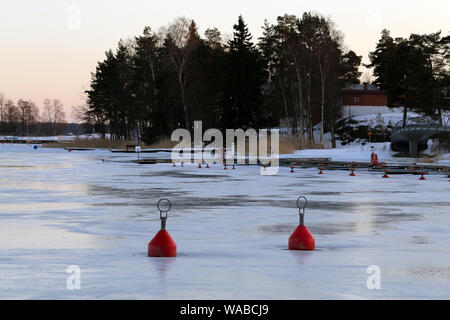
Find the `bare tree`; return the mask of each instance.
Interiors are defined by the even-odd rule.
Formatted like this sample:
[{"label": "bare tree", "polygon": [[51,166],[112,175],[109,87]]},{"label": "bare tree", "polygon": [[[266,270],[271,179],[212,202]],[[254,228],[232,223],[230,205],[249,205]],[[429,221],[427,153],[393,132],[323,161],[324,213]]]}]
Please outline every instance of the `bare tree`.
[{"label": "bare tree", "polygon": [[0,92],[0,135],[2,132],[3,117],[4,111],[5,98],[4,94]]},{"label": "bare tree", "polygon": [[17,103],[21,125],[21,134],[29,136],[29,130],[31,126],[36,126],[39,116],[39,110],[35,103],[32,100],[26,101],[22,99],[19,99]]},{"label": "bare tree", "polygon": [[89,115],[88,111],[89,111],[88,107],[83,105],[78,105],[80,106],[73,106],[71,109],[71,117],[77,121],[82,122],[88,122],[89,120],[88,115]]},{"label": "bare tree", "polygon": [[28,118],[29,110],[28,112],[29,106],[28,102],[23,100],[24,99],[19,99],[17,102],[17,107],[19,111],[19,115],[21,124],[21,135],[25,134],[24,133],[24,128],[25,126],[28,130]]},{"label": "bare tree", "polygon": [[49,128],[47,134],[57,135],[61,132],[62,125],[66,123],[66,115],[63,108],[63,105],[60,100],[56,99],[52,100],[48,99],[44,99],[44,104],[42,118]]},{"label": "bare tree", "polygon": [[321,97],[320,108],[321,120],[320,141],[323,143],[325,119],[325,99],[326,81],[329,76],[334,59],[337,53],[337,48],[341,41],[341,35],[334,27],[333,22],[322,17],[316,17],[317,26],[312,41],[312,45],[317,56],[317,64],[319,68],[320,87]]},{"label": "bare tree", "polygon": [[363,74],[361,78],[361,80],[364,84],[365,83],[371,84],[374,80],[373,74],[370,70],[366,70]]},{"label": "bare tree", "polygon": [[[71,117],[77,122],[83,124],[83,127],[89,131],[89,132],[93,132],[95,124],[95,120],[93,116],[89,113],[89,109],[87,106],[83,105],[78,105],[80,106],[73,106],[71,109]],[[78,133],[78,126],[77,129],[76,135],[80,135]]]},{"label": "bare tree", "polygon": [[54,115],[55,133],[56,134],[60,134],[64,124],[66,124],[66,114],[64,111],[62,102],[57,99],[53,100]]},{"label": "bare tree", "polygon": [[42,120],[47,123],[53,123],[53,116],[52,107],[52,103],[50,99],[46,98],[44,101],[43,106]]},{"label": "bare tree", "polygon": [[187,129],[190,125],[185,95],[186,77],[186,68],[189,58],[191,49],[188,45],[189,33],[189,28],[193,21],[183,17],[179,17],[171,24],[170,24],[166,30],[167,48],[170,61],[177,74],[177,78],[180,89],[182,104],[185,116],[185,123]]},{"label": "bare tree", "polygon": [[5,104],[5,110],[4,115],[8,125],[6,130],[10,133],[15,133],[16,127],[19,120],[20,114],[18,109],[14,104],[13,100],[8,99]]}]

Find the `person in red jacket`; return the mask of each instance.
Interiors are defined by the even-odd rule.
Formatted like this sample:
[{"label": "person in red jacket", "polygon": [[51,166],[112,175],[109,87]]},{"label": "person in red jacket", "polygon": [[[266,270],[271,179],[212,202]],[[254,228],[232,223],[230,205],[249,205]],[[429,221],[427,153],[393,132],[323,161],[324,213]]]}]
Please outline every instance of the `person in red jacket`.
[{"label": "person in red jacket", "polygon": [[371,157],[371,166],[378,166],[379,164],[379,162],[377,154],[375,153],[375,149],[372,145],[371,150],[372,150]]}]

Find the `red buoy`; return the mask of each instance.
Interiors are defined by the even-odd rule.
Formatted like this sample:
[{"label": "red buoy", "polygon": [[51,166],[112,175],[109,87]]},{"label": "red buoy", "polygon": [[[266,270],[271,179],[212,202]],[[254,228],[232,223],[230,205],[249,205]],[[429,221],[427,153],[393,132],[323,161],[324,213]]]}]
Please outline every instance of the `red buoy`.
[{"label": "red buoy", "polygon": [[198,168],[202,168],[202,166],[200,162],[198,165]]},{"label": "red buoy", "polygon": [[295,171],[294,172],[294,167],[292,166],[290,167],[291,169],[290,173],[294,173]]},{"label": "red buoy", "polygon": [[176,244],[170,235],[166,230],[160,230],[150,242],[148,245],[148,257],[176,257],[177,248]]},{"label": "red buoy", "polygon": [[319,173],[317,174],[323,174],[323,172],[324,168],[320,167],[321,168],[317,168],[319,169]]},{"label": "red buoy", "polygon": [[418,173],[422,176],[418,179],[421,180],[425,180],[427,179],[423,176],[427,173],[425,172],[420,172]]},{"label": "red buoy", "polygon": [[[159,212],[160,210],[161,225],[161,229],[149,243],[148,246],[148,257],[176,257],[177,252],[177,248],[176,244],[166,229],[167,214],[171,207],[171,202],[167,199],[160,199],[157,205]],[[161,204],[165,200],[166,204],[165,208],[161,208]]]},{"label": "red buoy", "polygon": [[315,240],[314,238],[306,226],[299,225],[289,239],[289,250],[315,250]]},{"label": "red buoy", "polygon": [[304,224],[304,217],[305,209],[307,205],[307,201],[305,197],[302,196],[297,199],[297,207],[299,208],[300,222],[299,226],[295,230],[289,238],[289,242],[288,246],[289,250],[315,250],[315,240],[314,238],[308,229]]},{"label": "red buoy", "polygon": [[351,172],[349,175],[350,176],[356,176],[355,172],[354,174],[355,170],[355,169],[352,168],[351,170],[350,168]]}]

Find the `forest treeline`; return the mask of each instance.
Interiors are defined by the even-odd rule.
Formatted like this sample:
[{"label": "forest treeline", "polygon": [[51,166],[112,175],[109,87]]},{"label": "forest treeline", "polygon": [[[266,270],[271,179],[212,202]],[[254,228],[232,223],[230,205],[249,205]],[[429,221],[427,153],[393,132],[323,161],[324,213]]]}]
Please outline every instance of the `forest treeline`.
[{"label": "forest treeline", "polygon": [[[83,106],[73,107],[72,117],[84,123],[89,132],[108,134],[113,139],[140,139],[147,143],[152,143],[168,136],[177,128],[191,129],[195,120],[203,120],[203,128],[236,129],[280,127],[289,128],[301,143],[315,143],[314,139],[322,140],[325,132],[330,132],[333,147],[335,143],[335,123],[340,114],[344,89],[351,84],[360,83],[360,69],[362,58],[345,45],[342,34],[331,20],[316,13],[305,12],[301,17],[290,15],[279,16],[274,24],[265,21],[260,38],[254,40],[242,16],[237,21],[230,36],[224,35],[216,28],[209,28],[200,36],[194,20],[181,17],[157,31],[145,26],[142,34],[131,39],[119,41],[117,48],[106,51],[105,59],[99,62],[91,77],[90,88],[85,91],[86,102]],[[450,110],[450,36],[442,36],[441,32],[420,35],[412,33],[409,38],[393,38],[388,30],[383,30],[375,49],[369,54],[370,62],[366,67],[373,69],[373,82],[387,92],[388,107],[403,107],[405,120],[409,110],[441,119],[442,112]],[[62,103],[58,100],[46,99],[41,107],[30,100],[13,101],[0,94],[0,135],[59,135],[66,126],[66,116]],[[317,122],[322,124],[315,135],[312,129]]]},{"label": "forest treeline", "polygon": [[[113,138],[133,138],[137,136],[148,142],[153,142],[179,128],[192,129],[193,120],[202,120],[205,128],[257,128],[278,126],[289,127],[301,142],[313,143],[315,136],[322,140],[325,131],[330,131],[333,148],[335,144],[335,124],[342,105],[343,88],[360,81],[361,56],[346,48],[342,35],[331,20],[318,14],[306,12],[300,17],[293,15],[278,16],[275,25],[265,21],[261,38],[255,43],[242,17],[238,18],[232,37],[226,40],[216,28],[207,29],[203,38],[199,35],[195,21],[180,17],[156,33],[146,26],[142,35],[128,41],[120,41],[116,50],[106,52],[106,59],[98,64],[91,81],[91,89],[87,91],[87,107],[79,113],[101,133],[110,132]],[[450,36],[442,37],[440,32],[422,35],[413,34],[408,38],[392,38],[388,30],[383,30],[376,48],[369,56],[375,84],[388,93],[388,107],[404,107],[404,120],[409,110],[439,118],[444,110],[449,110],[450,96]],[[322,123],[319,136],[314,134],[313,127],[318,122]]]},{"label": "forest treeline", "polygon": [[86,91],[87,105],[78,113],[101,133],[110,133],[113,138],[135,139],[138,135],[148,144],[168,135],[176,128],[192,129],[194,120],[202,120],[204,128],[259,128],[277,126],[284,121],[302,141],[313,141],[313,117],[322,120],[326,128],[332,130],[340,105],[342,88],[351,83],[359,83],[361,58],[353,51],[344,49],[343,36],[335,27],[332,21],[317,14],[305,13],[300,17],[289,15],[280,16],[275,24],[265,22],[262,36],[255,43],[242,16],[238,18],[233,35],[226,40],[217,28],[206,29],[203,38],[198,32],[195,21],[182,17],[156,32],[149,27],[144,28],[143,34],[132,39],[119,41],[117,49],[106,51],[106,58],[100,62],[92,76],[90,89]]},{"label": "forest treeline", "polygon": [[376,84],[387,91],[387,103],[389,107],[403,107],[403,123],[405,126],[408,110],[432,117],[442,122],[443,111],[450,111],[450,35],[442,37],[442,32],[427,34],[411,34],[409,38],[393,38],[388,30],[384,29],[381,33],[381,37],[374,51],[368,54],[371,62],[367,67],[373,68]]},{"label": "forest treeline", "polygon": [[36,103],[31,100],[20,99],[16,102],[7,98],[4,94],[0,92],[0,135],[27,136],[49,136],[61,134],[67,126],[66,117],[62,102],[57,99],[45,99],[41,108]]}]

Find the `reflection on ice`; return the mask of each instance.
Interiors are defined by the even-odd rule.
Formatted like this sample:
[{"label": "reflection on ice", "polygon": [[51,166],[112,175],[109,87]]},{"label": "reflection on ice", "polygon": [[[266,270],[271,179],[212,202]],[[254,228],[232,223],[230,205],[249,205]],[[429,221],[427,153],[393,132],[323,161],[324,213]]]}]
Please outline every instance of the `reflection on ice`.
[{"label": "reflection on ice", "polygon": [[34,221],[28,221],[18,221],[3,223],[0,226],[0,250],[23,249],[34,249],[38,250],[59,249],[88,249],[105,247],[106,241],[100,237],[77,232],[71,232],[62,228],[57,224],[45,224]]}]

